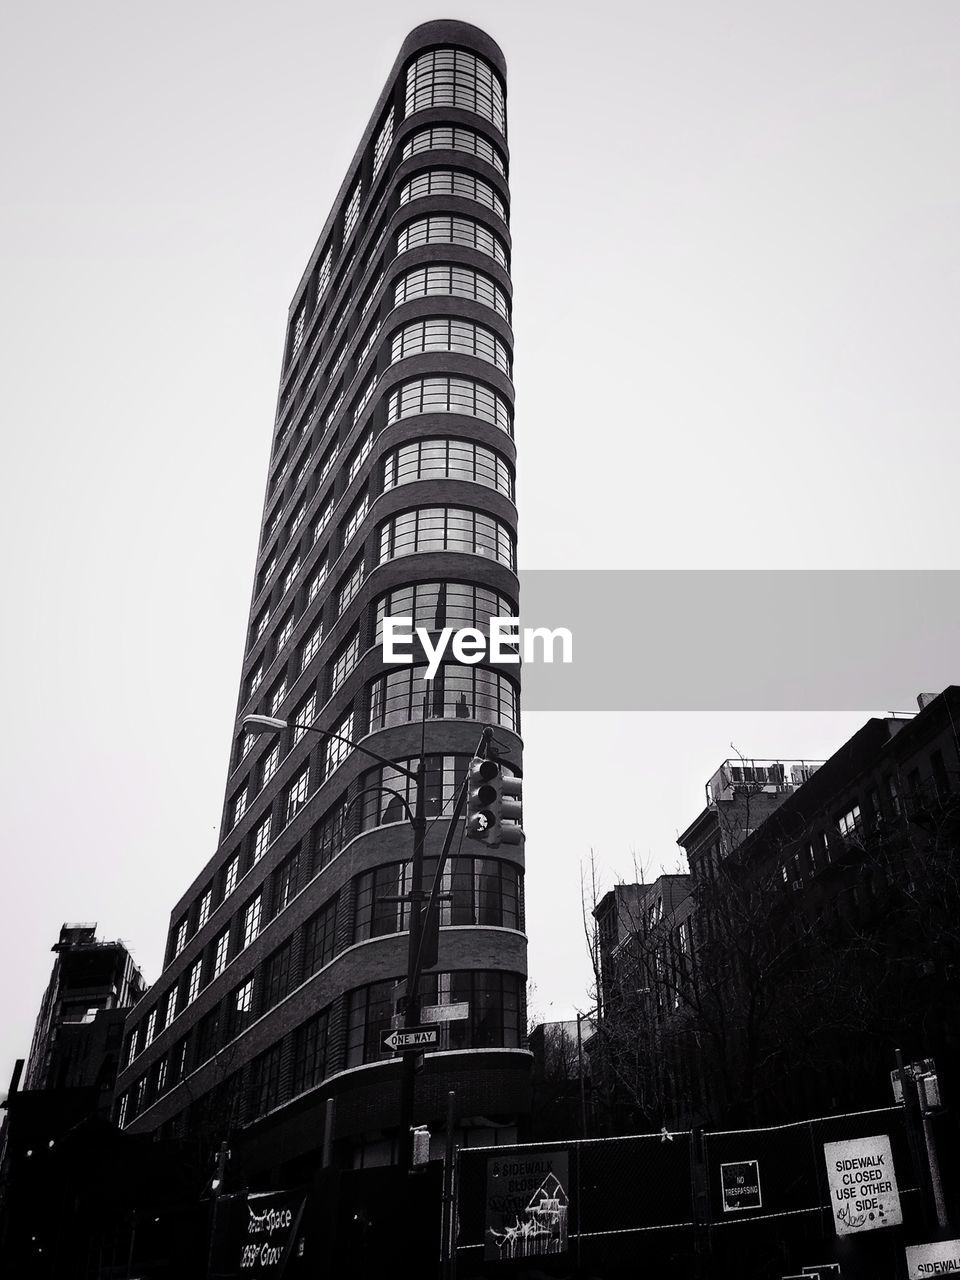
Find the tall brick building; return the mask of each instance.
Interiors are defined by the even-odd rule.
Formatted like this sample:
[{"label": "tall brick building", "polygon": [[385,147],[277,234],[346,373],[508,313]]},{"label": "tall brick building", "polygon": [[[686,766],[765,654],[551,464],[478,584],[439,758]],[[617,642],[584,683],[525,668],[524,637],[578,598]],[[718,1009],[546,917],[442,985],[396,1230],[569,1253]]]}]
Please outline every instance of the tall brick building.
[{"label": "tall brick building", "polygon": [[[260,714],[327,729],[411,768],[419,758],[426,710],[428,883],[445,830],[442,818],[488,723],[510,767],[520,770],[519,680],[501,668],[446,665],[428,686],[422,665],[385,667],[379,643],[383,616],[409,616],[432,632],[446,625],[484,628],[491,616],[516,614],[517,599],[508,162],[504,57],[490,37],[466,23],[432,21],[409,34],[392,68],[291,303],[219,846],[173,909],[163,973],[130,1019],[115,1115],[130,1132],[214,1138],[229,1130],[244,1135],[250,1166],[304,1173],[322,1141],[327,1098],[336,1098],[336,1137],[342,1158],[357,1165],[387,1162],[396,1155],[400,1063],[380,1045],[404,992],[407,939],[411,834],[399,798],[371,788],[393,787],[413,804],[410,780],[336,741],[298,728],[258,736],[243,729],[244,716]],[[456,841],[444,887],[438,964],[421,979],[423,1004],[468,1006],[467,1016],[441,1023],[441,1044],[418,1075],[414,1121],[439,1121],[448,1089],[456,1089],[463,1142],[507,1140],[527,1102],[530,1057],[523,1046],[526,960],[522,846],[492,850]]]}]

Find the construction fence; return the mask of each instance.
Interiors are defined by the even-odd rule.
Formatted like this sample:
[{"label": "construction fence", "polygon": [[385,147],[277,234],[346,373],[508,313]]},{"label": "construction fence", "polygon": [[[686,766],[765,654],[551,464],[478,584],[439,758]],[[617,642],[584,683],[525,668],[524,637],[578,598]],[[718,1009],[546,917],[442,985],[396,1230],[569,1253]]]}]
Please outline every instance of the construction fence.
[{"label": "construction fence", "polygon": [[934,1238],[937,1226],[930,1218],[923,1153],[903,1108],[898,1106],[768,1127],[714,1132],[688,1131],[521,1146],[464,1149],[459,1152],[455,1180],[457,1231],[454,1253],[456,1274],[460,1278],[517,1276],[638,1277],[681,1277],[771,1280],[820,1272],[820,1280],[906,1280],[905,1244]]}]

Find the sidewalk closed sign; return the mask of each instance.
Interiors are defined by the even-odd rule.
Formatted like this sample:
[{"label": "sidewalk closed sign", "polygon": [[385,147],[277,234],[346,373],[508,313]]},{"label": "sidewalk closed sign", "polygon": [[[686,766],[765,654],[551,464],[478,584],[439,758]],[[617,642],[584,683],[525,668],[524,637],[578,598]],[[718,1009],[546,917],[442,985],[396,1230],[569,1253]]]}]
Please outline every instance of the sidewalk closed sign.
[{"label": "sidewalk closed sign", "polygon": [[728,1212],[762,1208],[762,1203],[758,1165],[756,1160],[731,1163],[723,1163],[720,1167],[722,1199],[724,1212]]},{"label": "sidewalk closed sign", "polygon": [[823,1144],[831,1201],[831,1207],[838,1237],[890,1226],[901,1225],[903,1221],[898,1188],[889,1139],[886,1134],[873,1137]]},{"label": "sidewalk closed sign", "polygon": [[960,1275],[960,1240],[951,1240],[910,1246],[906,1246],[906,1257],[909,1280],[925,1280],[929,1277],[944,1275]]}]

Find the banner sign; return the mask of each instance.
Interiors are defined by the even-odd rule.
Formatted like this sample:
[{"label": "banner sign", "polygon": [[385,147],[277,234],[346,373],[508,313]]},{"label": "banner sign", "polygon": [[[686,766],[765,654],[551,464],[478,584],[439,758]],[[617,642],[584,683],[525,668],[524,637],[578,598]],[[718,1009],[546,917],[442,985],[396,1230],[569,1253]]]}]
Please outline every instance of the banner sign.
[{"label": "banner sign", "polygon": [[909,1280],[926,1280],[934,1276],[960,1274],[960,1240],[953,1240],[906,1246],[906,1259]]},{"label": "banner sign", "polygon": [[550,1148],[544,1151],[489,1157],[487,1163],[487,1189],[484,1257],[486,1261],[511,1261],[516,1259],[564,1254],[568,1247],[568,1154],[566,1150]]},{"label": "banner sign", "polygon": [[246,1277],[268,1277],[272,1280],[277,1280],[284,1275],[299,1230],[304,1207],[303,1193],[278,1192],[248,1196],[239,1245],[239,1275]]},{"label": "banner sign", "polygon": [[889,1226],[901,1225],[903,1221],[897,1181],[888,1134],[840,1142],[824,1143],[824,1150],[833,1216],[838,1237]]},{"label": "banner sign", "polygon": [[758,1162],[754,1160],[720,1164],[721,1190],[724,1213],[752,1209],[758,1209],[762,1207]]}]

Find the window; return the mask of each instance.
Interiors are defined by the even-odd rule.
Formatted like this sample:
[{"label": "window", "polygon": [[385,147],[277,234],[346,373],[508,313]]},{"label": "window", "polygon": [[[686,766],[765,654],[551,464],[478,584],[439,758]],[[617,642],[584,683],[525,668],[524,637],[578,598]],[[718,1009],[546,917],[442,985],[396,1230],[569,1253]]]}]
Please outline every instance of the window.
[{"label": "window", "polygon": [[270,750],[263,760],[261,768],[261,786],[265,786],[273,776],[279,766],[280,750],[279,743],[276,743]]},{"label": "window", "polygon": [[335,938],[337,911],[337,897],[328,902],[307,921],[304,927],[303,948],[303,978],[307,978],[316,972],[333,958],[335,951]]},{"label": "window", "polygon": [[[361,316],[365,316],[373,302],[382,283],[385,275],[382,271],[377,279],[370,288],[362,307]],[[377,328],[377,332],[379,332],[380,325],[378,323]]]},{"label": "window", "polygon": [[173,1021],[176,1015],[176,1008],[178,991],[176,984],[168,993],[165,1006],[163,1026],[168,1027]]},{"label": "window", "polygon": [[296,893],[299,871],[300,855],[299,847],[287,857],[277,870],[275,874],[273,902],[274,908],[274,914],[279,914],[292,900]]},{"label": "window", "polygon": [[338,738],[352,739],[354,719],[352,710],[341,721],[334,730],[338,737],[329,739],[326,745],[324,756],[324,772],[323,779],[325,783],[347,756],[352,748],[349,742],[339,741]]},{"label": "window", "polygon": [[496,490],[512,500],[513,496],[513,476],[511,466],[501,454],[485,446],[468,441],[444,438],[422,440],[405,445],[387,455],[384,465],[384,491],[403,484],[428,479],[452,479],[480,484]]},{"label": "window", "polygon": [[125,1093],[120,1100],[117,1116],[118,1127],[122,1129],[126,1125],[129,1101],[129,1095]]},{"label": "window", "polygon": [[173,955],[176,956],[182,951],[187,939],[188,920],[186,915],[177,926],[174,940]]},{"label": "window", "polygon": [[371,732],[392,725],[421,721],[426,703],[428,717],[465,718],[497,723],[515,732],[519,732],[519,700],[516,686],[510,678],[496,671],[478,666],[468,667],[452,664],[441,666],[433,680],[427,684],[424,678],[427,669],[425,665],[396,668],[377,678],[369,687],[369,728]]},{"label": "window", "polygon": [[208,888],[201,897],[198,913],[197,930],[201,929],[205,924],[209,918],[212,902],[212,888]]},{"label": "window", "polygon": [[229,1015],[230,1019],[229,1028],[229,1038],[233,1039],[243,1031],[252,1019],[254,983],[254,979],[250,978],[234,992],[230,1004]]},{"label": "window", "polygon": [[234,799],[232,813],[232,826],[235,826],[242,818],[246,810],[247,804],[247,788],[245,785]]},{"label": "window", "polygon": [[258,735],[244,730],[240,743],[240,763],[244,759],[251,749]]},{"label": "window", "polygon": [[249,675],[247,683],[247,699],[251,698],[256,691],[262,681],[264,671],[262,662]]},{"label": "window", "polygon": [[355,830],[355,813],[348,829],[346,799],[342,799],[330,808],[313,830],[313,853],[315,869],[322,869],[334,859],[350,838]]},{"label": "window", "polygon": [[256,623],[255,632],[255,640],[259,639],[263,634],[270,620],[270,609],[269,606],[263,610]]},{"label": "window", "polygon": [[193,965],[189,971],[187,987],[187,1003],[188,1005],[194,1001],[199,993],[201,985],[202,969],[202,956]]},{"label": "window", "polygon": [[237,885],[239,873],[239,854],[235,854],[229,861],[226,866],[224,885],[224,899],[228,896]]},{"label": "window", "polygon": [[506,344],[490,330],[468,321],[454,318],[420,320],[406,326],[393,336],[390,359],[394,362],[429,351],[451,352],[476,357],[494,365],[509,377],[511,370],[511,358]]},{"label": "window", "polygon": [[218,937],[215,943],[214,950],[213,979],[218,977],[226,967],[228,957],[230,936],[230,930],[228,926]]},{"label": "window", "polygon": [[275,687],[271,696],[270,706],[272,716],[276,714],[285,698],[287,693],[287,681],[285,675]]},{"label": "window", "polygon": [[259,595],[274,572],[276,565],[276,555],[274,555],[261,571],[258,577],[257,588],[257,594]]},{"label": "window", "polygon": [[417,174],[402,186],[399,199],[401,205],[415,199],[431,196],[451,196],[474,200],[496,213],[503,221],[507,222],[507,212],[500,195],[490,183],[471,172],[461,170],[435,169]]},{"label": "window", "polygon": [[887,776],[885,780],[889,801],[895,816],[901,816],[902,812],[902,806],[896,779],[892,776]]},{"label": "window", "polygon": [[[417,762],[415,758],[396,762],[395,766],[377,766],[365,774],[360,786],[361,798],[358,805],[361,813],[361,830],[367,830],[375,826],[408,820],[400,798],[401,796],[414,811],[416,804],[416,781],[403,772],[403,768],[416,772]],[[439,818],[453,801],[457,791],[468,769],[469,757],[428,755],[426,759],[425,782],[425,807],[428,818]],[[389,788],[389,792],[380,789]]]},{"label": "window", "polygon": [[381,1033],[389,1030],[397,999],[399,982],[389,979],[351,991],[348,997],[347,1039],[345,1066],[350,1067],[377,1060],[382,1056]]},{"label": "window", "polygon": [[489,277],[475,270],[461,266],[431,265],[416,268],[402,276],[395,286],[394,305],[399,306],[408,301],[428,296],[456,296],[473,300],[495,311],[505,319],[510,320],[510,303],[504,290]]},{"label": "window", "polygon": [[250,1082],[248,1094],[248,1111],[251,1119],[264,1115],[276,1106],[279,1100],[281,1056],[281,1045],[277,1044],[254,1058],[250,1067]]},{"label": "window", "polygon": [[332,517],[334,506],[334,501],[332,495],[328,502],[318,516],[313,527],[312,540],[315,544],[329,524]]},{"label": "window", "polygon": [[292,719],[297,726],[294,730],[294,744],[299,743],[307,731],[306,726],[311,725],[316,715],[316,693],[314,689],[294,712]]},{"label": "window", "polygon": [[503,176],[505,176],[505,164],[499,152],[486,138],[472,130],[461,127],[436,126],[419,131],[408,138],[403,147],[402,156],[405,160],[413,155],[432,150],[458,151],[473,154],[490,164]]},{"label": "window", "polygon": [[128,1043],[126,1062],[127,1069],[133,1063],[137,1055],[138,1049],[138,1040],[139,1028],[135,1028],[131,1033]]},{"label": "window", "polygon": [[348,473],[348,485],[355,479],[364,461],[370,453],[373,442],[373,432],[371,428],[365,435],[355,451],[351,460]]},{"label": "window", "polygon": [[305,669],[318,652],[322,643],[323,635],[323,625],[321,620],[309,634],[303,645],[301,653],[301,670]]},{"label": "window", "polygon": [[144,1047],[148,1047],[153,1041],[155,1037],[156,1031],[158,1011],[155,1007],[149,1014],[147,1019],[145,1032]]},{"label": "window", "polygon": [[302,523],[306,513],[307,503],[305,499],[296,510],[290,524],[288,532],[288,538],[292,538]]},{"label": "window", "polygon": [[315,301],[317,305],[326,291],[329,285],[331,277],[332,261],[332,247],[330,247],[322,260],[318,269],[316,290],[315,295]]},{"label": "window", "polygon": [[335,693],[358,661],[360,648],[360,639],[358,629],[341,648],[333,663],[331,675],[331,694]]},{"label": "window", "polygon": [[346,205],[344,216],[343,240],[345,244],[356,224],[359,217],[362,193],[362,182],[359,178]]},{"label": "window", "polygon": [[264,964],[263,1010],[270,1010],[284,998],[290,989],[292,948],[292,938],[269,955]]},{"label": "window", "polygon": [[294,1036],[292,1090],[295,1097],[317,1085],[323,1080],[326,1070],[326,1059],[328,1024],[328,1010],[323,1010],[296,1029]]},{"label": "window", "polygon": [[292,335],[292,350],[291,355],[295,356],[299,350],[303,340],[305,328],[306,310],[306,303],[304,302],[297,313],[294,321]]},{"label": "window", "polygon": [[428,582],[399,587],[376,600],[376,644],[381,642],[384,617],[412,617],[414,627],[423,627],[432,633],[448,625],[486,630],[492,617],[516,617],[516,605],[506,597],[484,586],[453,582]]},{"label": "window", "polygon": [[861,825],[861,811],[858,803],[838,818],[837,823],[841,835],[845,838],[858,836]]},{"label": "window", "polygon": [[373,159],[373,174],[375,178],[387,156],[393,139],[394,123],[394,109],[391,105],[380,130],[374,146]]},{"label": "window", "polygon": [[275,652],[278,656],[288,641],[294,629],[294,614],[292,609],[291,609],[277,635]]},{"label": "window", "polygon": [[378,320],[366,336],[362,347],[357,357],[356,366],[358,371],[364,363],[381,329],[381,324]]},{"label": "window", "polygon": [[451,106],[479,115],[495,126],[502,134],[506,135],[505,92],[499,76],[487,62],[475,54],[464,50],[448,48],[433,50],[420,54],[408,68],[406,81],[405,118],[415,112],[434,107]]},{"label": "window", "polygon": [[301,565],[301,558],[298,554],[291,563],[285,575],[283,585],[283,593],[285,594],[290,589],[299,573]]},{"label": "window", "polygon": [[221,1014],[221,1008],[219,1004],[200,1019],[197,1028],[196,1064],[200,1065],[210,1059],[220,1046]]},{"label": "window", "polygon": [[354,883],[354,915],[352,937],[354,943],[374,937],[395,933],[407,928],[409,924],[409,907],[406,903],[386,900],[390,897],[396,898],[409,890],[408,878],[405,874],[405,864],[397,862],[380,866],[356,877]]},{"label": "window", "polygon": [[388,423],[420,414],[447,412],[457,413],[476,418],[499,427],[512,436],[512,418],[506,402],[488,386],[463,378],[440,376],[411,380],[390,393],[387,418]]},{"label": "window", "polygon": [[288,792],[286,818],[288,822],[303,808],[307,800],[309,785],[309,765],[300,773],[291,786]]},{"label": "window", "polygon": [[266,851],[270,844],[272,819],[269,813],[256,829],[254,845],[253,858],[254,863],[258,861]]},{"label": "window", "polygon": [[356,405],[353,416],[353,423],[356,424],[360,419],[374,392],[378,381],[378,376],[374,375],[366,386],[359,400]]},{"label": "window", "polygon": [[243,947],[247,947],[259,934],[261,925],[262,903],[262,893],[258,893],[251,901],[244,912],[243,925]]},{"label": "window", "polygon": [[308,602],[312,602],[325,582],[328,570],[328,563],[325,559],[319,566],[311,580],[308,592]]},{"label": "window", "polygon": [[380,564],[401,556],[426,551],[455,551],[495,559],[511,569],[515,568],[514,536],[506,525],[488,514],[470,509],[447,507],[423,507],[398,514],[383,524],[380,531]]},{"label": "window", "polygon": [[430,244],[454,244],[473,249],[492,258],[506,270],[510,270],[506,246],[501,238],[485,225],[470,218],[454,215],[432,214],[409,222],[399,230],[397,237],[397,253],[401,254],[415,248]]},{"label": "window", "polygon": [[342,615],[344,611],[356,595],[362,585],[364,574],[364,562],[362,556],[351,569],[339,592],[338,601],[338,617]]}]

